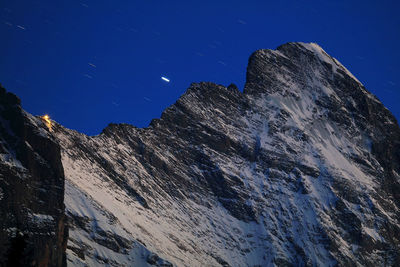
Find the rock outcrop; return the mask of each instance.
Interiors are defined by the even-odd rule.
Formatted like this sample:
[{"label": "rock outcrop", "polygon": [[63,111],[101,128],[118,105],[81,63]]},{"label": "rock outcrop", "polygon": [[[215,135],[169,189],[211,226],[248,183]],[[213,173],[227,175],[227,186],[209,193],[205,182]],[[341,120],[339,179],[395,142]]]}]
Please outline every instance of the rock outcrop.
[{"label": "rock outcrop", "polygon": [[64,201],[64,173],[60,153],[60,147],[41,120],[27,113],[21,108],[19,99],[11,93],[7,93],[4,88],[0,86],[0,218],[0,266],[66,266],[66,257],[65,253],[68,235],[67,231]]}]

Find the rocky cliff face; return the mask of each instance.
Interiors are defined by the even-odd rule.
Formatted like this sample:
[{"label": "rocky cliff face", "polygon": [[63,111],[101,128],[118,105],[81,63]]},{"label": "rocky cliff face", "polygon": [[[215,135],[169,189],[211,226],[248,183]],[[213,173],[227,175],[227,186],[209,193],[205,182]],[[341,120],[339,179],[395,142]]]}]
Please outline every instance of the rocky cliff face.
[{"label": "rocky cliff face", "polygon": [[66,262],[65,254],[67,238],[66,218],[64,208],[64,173],[61,161],[60,148],[57,142],[40,119],[34,117],[21,109],[20,100],[14,95],[6,92],[4,88],[0,86],[0,218],[0,266],[63,266]]},{"label": "rocky cliff face", "polygon": [[176,103],[164,111],[160,119],[153,120],[148,128],[141,129],[125,124],[110,124],[100,135],[91,137],[57,126],[54,133],[62,146],[62,157],[66,178],[66,203],[68,215],[73,223],[68,248],[68,261],[76,265],[106,262],[116,266],[123,265],[169,264],[160,258],[179,266],[309,266],[400,265],[400,196],[400,129],[394,117],[349,71],[316,44],[289,43],[272,50],[260,50],[251,55],[247,71],[247,79],[243,94],[233,85],[226,87],[210,83],[192,84]]}]

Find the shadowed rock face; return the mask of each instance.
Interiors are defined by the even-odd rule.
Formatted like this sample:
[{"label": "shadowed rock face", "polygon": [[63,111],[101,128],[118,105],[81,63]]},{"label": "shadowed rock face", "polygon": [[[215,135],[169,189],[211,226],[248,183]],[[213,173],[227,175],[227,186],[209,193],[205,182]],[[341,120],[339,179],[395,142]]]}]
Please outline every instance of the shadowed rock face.
[{"label": "shadowed rock face", "polygon": [[20,100],[14,95],[6,92],[4,88],[0,86],[0,226],[0,266],[64,266],[66,262],[65,253],[67,238],[66,218],[64,214],[64,174],[60,154],[60,148],[57,142],[48,131],[40,119],[34,117],[21,109]]}]

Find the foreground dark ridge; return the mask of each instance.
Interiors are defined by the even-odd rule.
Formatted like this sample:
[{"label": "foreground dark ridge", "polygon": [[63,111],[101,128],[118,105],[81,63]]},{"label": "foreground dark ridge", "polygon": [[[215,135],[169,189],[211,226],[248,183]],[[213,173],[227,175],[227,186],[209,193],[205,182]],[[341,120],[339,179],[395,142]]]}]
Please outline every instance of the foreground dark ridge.
[{"label": "foreground dark ridge", "polygon": [[315,44],[289,43],[272,50],[258,50],[250,56],[245,86],[243,94],[233,85],[226,87],[210,83],[192,84],[176,103],[164,111],[160,119],[154,119],[148,128],[141,129],[125,124],[111,124],[98,136],[90,137],[56,124],[53,133],[61,146],[62,161],[65,172],[65,197],[66,211],[71,223],[67,252],[68,263],[72,265],[89,265],[108,264],[116,266],[176,265],[181,266],[307,266],[400,265],[399,227],[400,183],[400,129],[394,117],[360,82],[337,61]]},{"label": "foreground dark ridge", "polygon": [[6,92],[4,88],[0,85],[0,220],[0,266],[66,266],[66,257],[65,253],[68,235],[65,221],[64,198],[64,173],[61,161],[60,147],[54,137],[44,129],[42,121],[25,112],[21,108],[19,99],[14,95]]}]

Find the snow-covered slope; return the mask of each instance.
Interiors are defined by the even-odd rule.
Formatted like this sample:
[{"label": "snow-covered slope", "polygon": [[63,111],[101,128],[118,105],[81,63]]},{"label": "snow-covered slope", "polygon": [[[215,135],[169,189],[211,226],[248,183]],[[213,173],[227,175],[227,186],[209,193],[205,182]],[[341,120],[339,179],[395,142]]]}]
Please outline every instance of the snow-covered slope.
[{"label": "snow-covered slope", "polygon": [[67,212],[71,222],[68,249],[68,263],[72,265],[95,265],[104,262],[112,266],[168,265],[187,266],[277,266],[391,265],[400,265],[400,166],[400,129],[394,117],[348,70],[316,44],[289,43],[272,50],[258,50],[250,56],[245,87],[243,94],[233,85],[226,87],[210,83],[192,84],[176,103],[164,111],[160,119],[154,119],[148,128],[141,129],[125,124],[110,124],[100,135],[91,137],[56,125],[53,131],[62,147],[62,159],[66,179],[65,200]]}]

